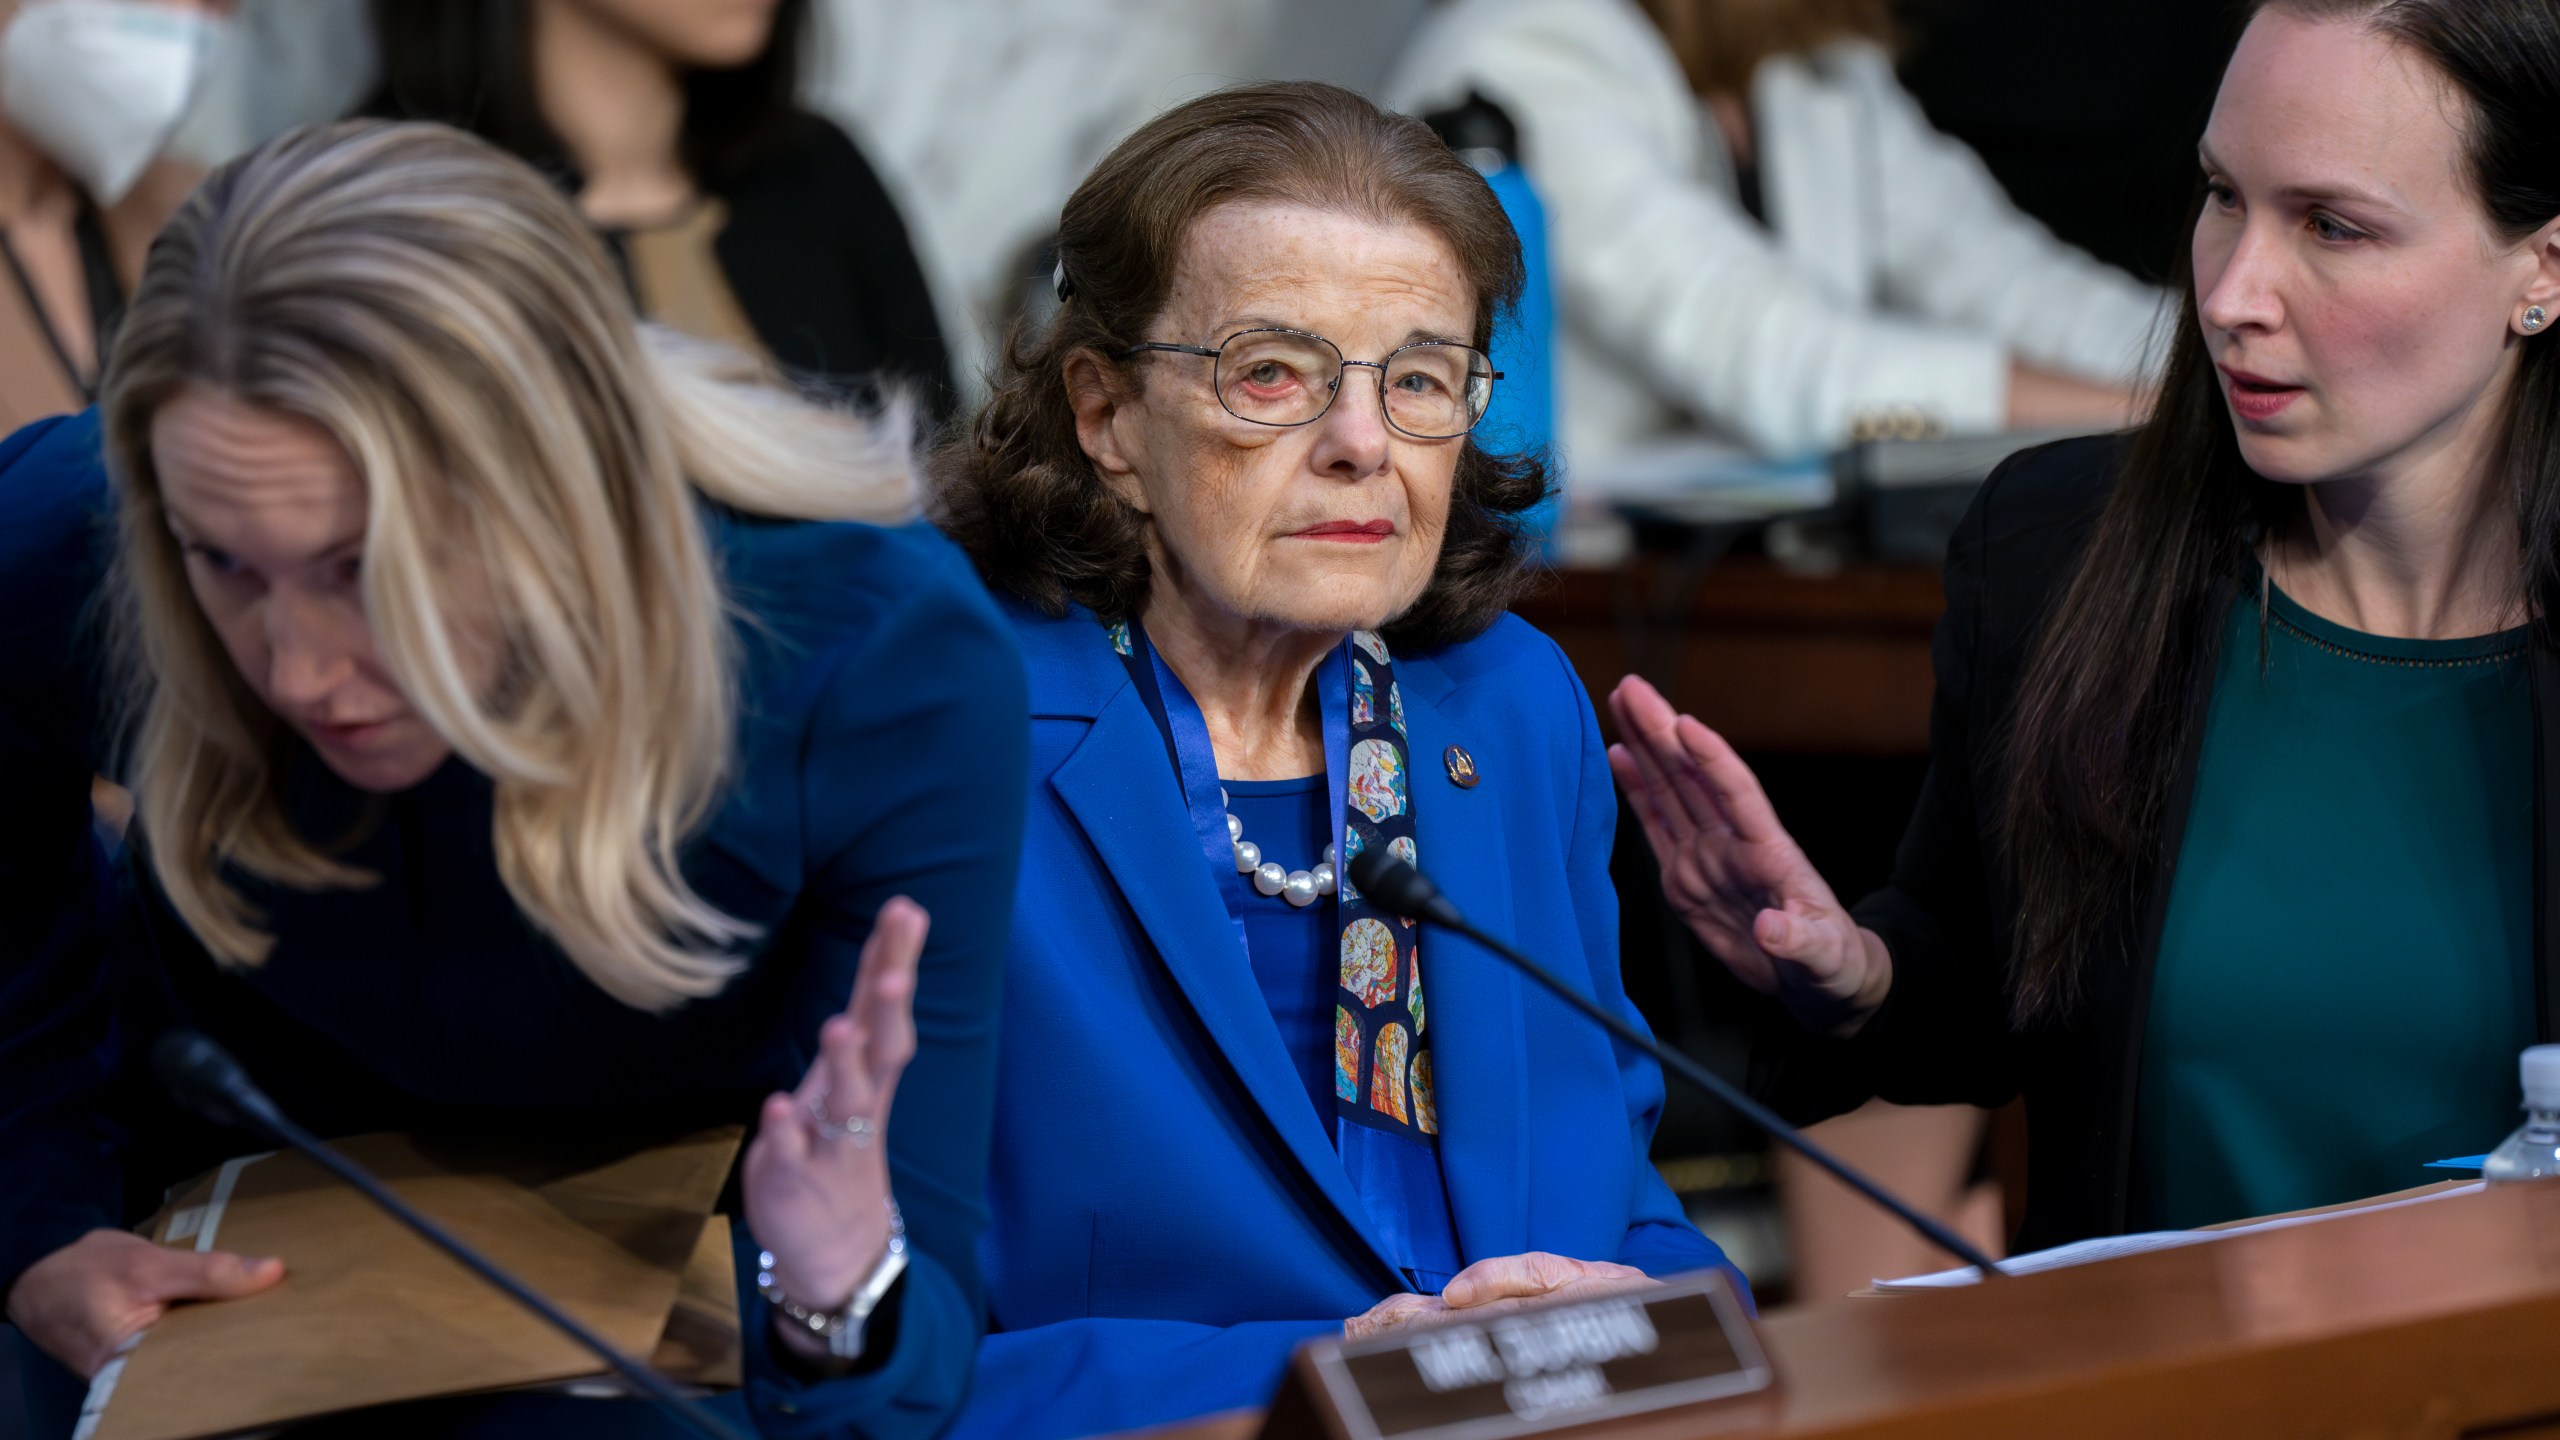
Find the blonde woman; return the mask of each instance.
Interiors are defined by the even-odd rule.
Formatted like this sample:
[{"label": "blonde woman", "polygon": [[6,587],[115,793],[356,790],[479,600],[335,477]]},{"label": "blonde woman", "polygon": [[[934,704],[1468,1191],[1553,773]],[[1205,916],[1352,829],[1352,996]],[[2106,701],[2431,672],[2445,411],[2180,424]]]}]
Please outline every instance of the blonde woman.
[{"label": "blonde woman", "polygon": [[[955,1404],[979,1329],[975,1247],[993,1082],[992,1021],[1023,807],[1025,683],[1005,627],[955,549],[905,518],[914,486],[900,427],[818,410],[636,323],[594,234],[533,168],[443,126],[352,124],[295,132],[217,173],[154,247],[108,379],[102,426],[120,532],[116,585],[134,694],[127,772],[139,801],[134,938],[97,967],[71,942],[38,951],[0,993],[0,1269],[11,1319],[63,1368],[85,1374],[171,1302],[251,1293],[281,1278],[276,1261],[158,1250],[117,1229],[169,1180],[254,1144],[153,1103],[132,1059],[168,1024],[192,1024],[232,1046],[283,1106],[326,1133],[450,1126],[575,1134],[753,1119],[739,1256],[748,1386],[723,1402],[773,1434],[928,1435]],[[657,1418],[616,1403],[519,1397],[458,1402],[432,1423],[484,1433],[645,1433]],[[19,444],[0,497],[98,494],[96,426],[75,419]],[[40,776],[47,767],[22,716],[0,731]],[[55,542],[45,574],[77,575],[77,539]],[[822,1342],[776,1310],[844,1318]]]}]

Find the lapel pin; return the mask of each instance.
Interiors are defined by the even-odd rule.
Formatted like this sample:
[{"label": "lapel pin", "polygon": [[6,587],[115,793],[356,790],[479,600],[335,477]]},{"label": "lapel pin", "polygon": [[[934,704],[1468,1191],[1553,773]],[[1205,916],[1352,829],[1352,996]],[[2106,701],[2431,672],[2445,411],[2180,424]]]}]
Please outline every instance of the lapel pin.
[{"label": "lapel pin", "polygon": [[1471,755],[1462,746],[1450,745],[1444,752],[1444,762],[1449,779],[1453,784],[1462,789],[1473,789],[1478,785],[1480,778]]}]

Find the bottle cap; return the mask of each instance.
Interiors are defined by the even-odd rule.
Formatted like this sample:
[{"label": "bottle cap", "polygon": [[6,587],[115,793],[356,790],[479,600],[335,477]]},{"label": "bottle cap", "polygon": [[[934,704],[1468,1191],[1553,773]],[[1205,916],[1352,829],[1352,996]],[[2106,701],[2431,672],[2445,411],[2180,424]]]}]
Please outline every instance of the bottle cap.
[{"label": "bottle cap", "polygon": [[2522,1052],[2520,1066],[2525,1102],[2529,1108],[2549,1110],[2560,1109],[2560,1044],[2545,1044],[2527,1048]]}]

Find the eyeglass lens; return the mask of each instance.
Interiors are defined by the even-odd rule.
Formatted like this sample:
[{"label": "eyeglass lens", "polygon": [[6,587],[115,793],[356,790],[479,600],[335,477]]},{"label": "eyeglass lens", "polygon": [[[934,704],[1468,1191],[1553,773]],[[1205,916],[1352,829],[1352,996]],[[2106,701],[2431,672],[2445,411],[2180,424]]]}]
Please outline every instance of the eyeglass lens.
[{"label": "eyeglass lens", "polygon": [[[1346,373],[1340,349],[1318,336],[1290,331],[1250,331],[1229,338],[1220,351],[1216,368],[1220,401],[1233,415],[1257,423],[1282,426],[1305,424],[1326,412],[1338,381]],[[1388,358],[1383,378],[1387,418],[1399,430],[1418,438],[1450,438],[1467,432],[1481,417],[1491,390],[1490,362],[1480,352],[1465,346],[1435,342],[1405,346]]]}]

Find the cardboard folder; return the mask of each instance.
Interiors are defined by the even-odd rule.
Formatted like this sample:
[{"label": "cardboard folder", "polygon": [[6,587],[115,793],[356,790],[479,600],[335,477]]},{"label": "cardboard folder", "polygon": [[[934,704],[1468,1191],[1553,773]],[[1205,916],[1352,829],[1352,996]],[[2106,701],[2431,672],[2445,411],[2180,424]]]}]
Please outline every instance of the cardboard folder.
[{"label": "cardboard folder", "polygon": [[[96,1440],[198,1440],[368,1406],[454,1394],[562,1383],[605,1372],[601,1362],[303,1157],[273,1154],[238,1158],[177,1191],[145,1232],[162,1244],[284,1258],[288,1278],[260,1296],[175,1308],[93,1383],[82,1429]],[[393,1135],[360,1136],[338,1146],[419,1209],[629,1354],[657,1358],[681,1379],[736,1384],[737,1318],[726,1221],[712,1214],[743,1134],[727,1126],[635,1153],[542,1156]]]}]

